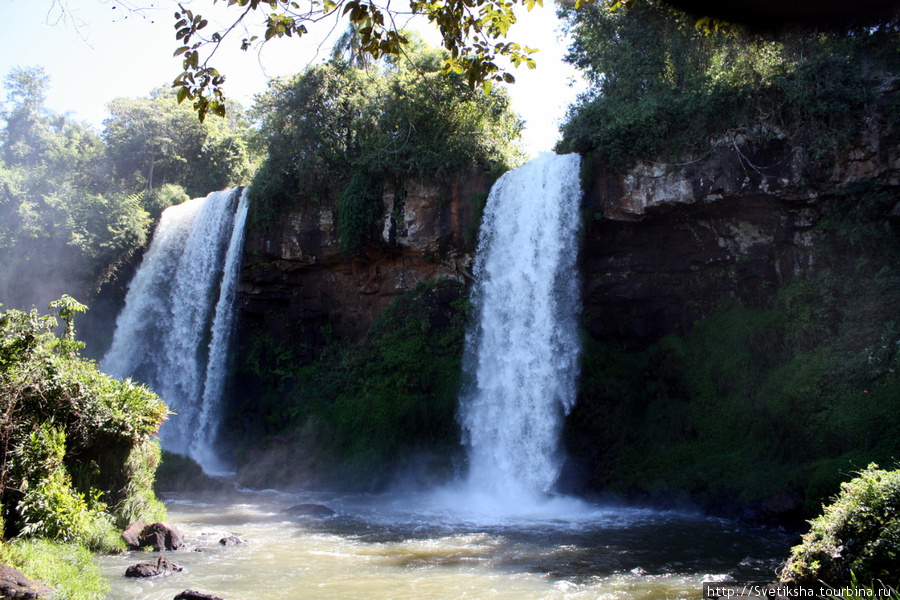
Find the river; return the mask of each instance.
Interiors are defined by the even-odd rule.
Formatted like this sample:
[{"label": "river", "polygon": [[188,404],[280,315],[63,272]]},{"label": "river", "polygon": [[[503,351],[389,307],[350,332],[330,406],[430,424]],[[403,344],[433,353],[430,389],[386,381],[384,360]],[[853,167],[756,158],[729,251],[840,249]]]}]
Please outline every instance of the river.
[{"label": "river", "polygon": [[[187,588],[214,594],[229,600],[496,599],[587,600],[701,598],[701,582],[711,576],[729,576],[738,581],[768,581],[796,538],[779,531],[743,525],[690,512],[592,505],[561,497],[538,506],[499,511],[467,508],[474,504],[453,493],[412,493],[375,496],[266,492],[238,493],[231,497],[198,494],[166,496],[170,519],[184,534],[188,549],[166,554],[185,570],[164,578],[137,580],[124,577],[125,567],[156,556],[142,552],[97,558],[111,585],[110,600],[169,600]],[[285,510],[296,503],[323,503],[337,512],[326,518],[292,516]],[[227,548],[217,542],[225,534],[239,535],[246,543]]]}]

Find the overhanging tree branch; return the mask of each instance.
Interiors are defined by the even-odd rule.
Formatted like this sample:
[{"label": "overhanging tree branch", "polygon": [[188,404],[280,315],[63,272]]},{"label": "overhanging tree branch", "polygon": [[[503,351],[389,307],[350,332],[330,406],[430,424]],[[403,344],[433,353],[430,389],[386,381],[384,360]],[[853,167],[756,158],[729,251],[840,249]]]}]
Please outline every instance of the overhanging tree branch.
[{"label": "overhanging tree branch", "polygon": [[174,55],[183,57],[183,72],[174,80],[178,101],[191,100],[201,122],[209,112],[220,116],[225,114],[224,75],[211,65],[211,59],[225,39],[239,24],[246,27],[249,16],[260,15],[256,25],[262,34],[245,37],[241,43],[242,50],[283,37],[301,37],[309,32],[307,27],[333,16],[346,16],[359,35],[359,52],[376,59],[390,55],[399,57],[408,41],[395,24],[395,17],[402,15],[421,15],[437,26],[443,39],[443,45],[450,53],[442,71],[462,73],[471,88],[482,87],[488,94],[493,82],[514,82],[514,77],[497,63],[504,56],[515,66],[536,67],[536,61],[530,56],[538,50],[504,40],[510,28],[516,21],[515,8],[518,4],[529,10],[542,4],[542,0],[410,0],[410,11],[401,11],[391,7],[391,1],[361,0],[307,0],[302,4],[294,0],[213,0],[241,10],[230,25],[206,35],[208,20],[181,5],[175,15],[176,40],[181,44]]}]

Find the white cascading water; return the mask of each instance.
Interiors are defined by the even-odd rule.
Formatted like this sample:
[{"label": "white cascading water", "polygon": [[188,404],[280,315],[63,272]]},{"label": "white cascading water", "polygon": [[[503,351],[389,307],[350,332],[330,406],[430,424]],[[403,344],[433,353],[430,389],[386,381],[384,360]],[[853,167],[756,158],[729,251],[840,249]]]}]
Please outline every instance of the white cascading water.
[{"label": "white cascading water", "polygon": [[118,318],[112,345],[101,362],[101,369],[117,377],[131,377],[149,385],[164,399],[175,414],[161,428],[160,435],[163,448],[193,457],[209,472],[220,472],[226,469],[214,448],[219,421],[219,408],[227,367],[228,350],[233,326],[235,289],[239,273],[248,203],[245,187],[217,192],[168,208],[163,213],[150,246],[128,290],[125,307]]},{"label": "white cascading water", "polygon": [[563,417],[574,403],[579,351],[577,317],[580,306],[576,260],[580,207],[579,156],[546,153],[505,175],[491,189],[483,217],[474,274],[476,281],[473,297],[476,319],[467,339],[467,367],[471,388],[461,397],[461,418],[469,461],[469,489],[505,503],[536,502],[550,490],[558,478],[561,461],[559,439]]}]

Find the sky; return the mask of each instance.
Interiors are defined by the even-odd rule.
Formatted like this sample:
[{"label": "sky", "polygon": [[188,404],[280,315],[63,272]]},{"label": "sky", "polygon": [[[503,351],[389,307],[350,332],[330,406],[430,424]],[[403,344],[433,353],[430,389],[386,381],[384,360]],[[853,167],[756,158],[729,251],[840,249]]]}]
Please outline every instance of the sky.
[{"label": "sky", "polygon": [[[176,44],[173,25],[177,1],[167,0],[0,0],[0,73],[4,78],[13,67],[42,66],[50,79],[46,105],[52,110],[92,124],[99,130],[107,116],[106,103],[117,97],[140,97],[161,86],[167,86],[181,70],[180,59],[172,57]],[[582,88],[580,74],[561,61],[565,51],[552,1],[547,0],[547,6],[517,13],[518,23],[510,30],[510,40],[541,49],[534,57],[539,64],[536,70],[512,69],[517,82],[509,88],[515,110],[527,121],[522,143],[529,155],[551,150],[558,136],[558,125],[569,103]],[[269,78],[296,73],[327,58],[332,43],[327,34],[344,29],[345,24],[321,23],[300,40],[286,38],[270,42],[257,51],[242,52],[237,48],[243,35],[236,31],[235,39],[227,38],[212,64],[226,75],[225,94],[248,108],[255,94],[264,91]],[[182,5],[211,20],[210,28],[234,13],[208,0],[182,0]],[[424,21],[417,27],[429,43],[438,44],[438,34]]]}]

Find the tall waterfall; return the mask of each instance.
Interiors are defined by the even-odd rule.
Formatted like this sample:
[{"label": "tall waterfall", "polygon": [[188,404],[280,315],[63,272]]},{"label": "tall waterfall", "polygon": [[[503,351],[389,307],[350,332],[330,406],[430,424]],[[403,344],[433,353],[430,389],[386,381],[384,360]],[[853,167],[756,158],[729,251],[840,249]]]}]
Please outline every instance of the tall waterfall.
[{"label": "tall waterfall", "polygon": [[561,459],[558,442],[563,417],[574,403],[579,349],[576,320],[579,309],[579,279],[576,272],[577,232],[580,220],[579,155],[559,156],[547,153],[504,175],[494,186],[488,198],[479,239],[473,296],[475,322],[468,335],[466,364],[472,387],[461,397],[461,420],[469,456],[469,484],[472,489],[496,498],[521,500],[536,499],[551,490],[558,477]]},{"label": "tall waterfall", "polygon": [[226,470],[215,449],[228,351],[233,326],[235,289],[239,273],[248,205],[245,188],[217,192],[168,208],[163,213],[143,262],[129,286],[125,307],[118,318],[111,347],[101,362],[101,369],[117,377],[131,377],[149,385],[164,399],[175,414],[161,427],[160,436],[164,449],[192,456],[210,473]]}]

